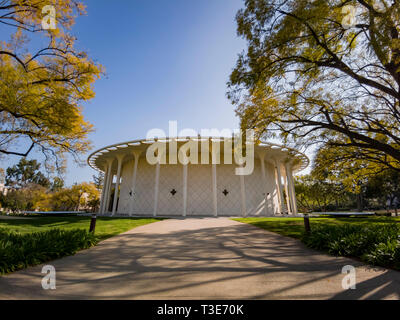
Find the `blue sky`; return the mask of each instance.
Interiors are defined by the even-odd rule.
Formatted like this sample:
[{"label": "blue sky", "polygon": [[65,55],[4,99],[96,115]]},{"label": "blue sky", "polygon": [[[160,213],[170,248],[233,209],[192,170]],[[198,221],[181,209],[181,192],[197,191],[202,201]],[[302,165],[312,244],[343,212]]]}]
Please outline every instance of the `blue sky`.
[{"label": "blue sky", "polygon": [[[162,128],[167,132],[169,119],[178,121],[178,130],[192,128],[198,131],[203,128],[233,129],[238,127],[239,121],[235,115],[234,108],[226,98],[226,82],[239,54],[245,47],[245,42],[236,35],[235,15],[243,5],[243,0],[172,0],[168,1],[120,0],[116,1],[96,0],[84,1],[87,5],[87,16],[79,17],[71,32],[78,38],[77,44],[79,48],[88,51],[89,55],[104,66],[107,74],[95,84],[96,97],[84,106],[84,116],[95,126],[95,132],[90,135],[95,149],[111,144],[145,137],[148,130],[155,128]],[[95,171],[88,167],[78,167],[73,161],[69,161],[66,182],[70,186],[73,182],[90,181]],[[11,157],[2,165],[5,167],[18,161],[18,157]]]}]

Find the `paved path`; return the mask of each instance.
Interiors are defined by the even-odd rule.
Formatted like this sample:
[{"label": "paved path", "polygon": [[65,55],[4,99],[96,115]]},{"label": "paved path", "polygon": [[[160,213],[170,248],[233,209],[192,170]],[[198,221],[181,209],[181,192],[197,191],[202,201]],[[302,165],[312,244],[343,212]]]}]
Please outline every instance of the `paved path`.
[{"label": "paved path", "polygon": [[18,220],[31,219],[33,218],[28,217],[12,216],[10,216],[0,215],[0,220]]},{"label": "paved path", "polygon": [[[31,268],[6,276],[0,277],[0,299],[182,299],[359,299],[400,299],[400,272],[390,271],[383,269],[372,269],[350,259],[332,257],[318,253],[303,246],[299,241],[281,236],[250,225],[243,224],[224,218],[205,218],[203,219],[170,219],[139,227],[130,231],[102,242],[96,247],[50,263],[55,266],[57,273],[57,290],[42,290],[41,285],[41,266]],[[341,284],[344,276],[341,272],[342,266],[351,264],[357,267],[357,288],[353,290],[343,290]]]}]

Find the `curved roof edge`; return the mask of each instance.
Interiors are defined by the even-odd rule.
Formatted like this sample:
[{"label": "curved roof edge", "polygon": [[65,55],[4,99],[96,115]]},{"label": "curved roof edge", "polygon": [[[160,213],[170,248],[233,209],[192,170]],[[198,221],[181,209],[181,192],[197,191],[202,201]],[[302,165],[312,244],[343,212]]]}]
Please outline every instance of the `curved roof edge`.
[{"label": "curved roof edge", "polygon": [[[167,143],[172,140],[179,142],[186,142],[190,140],[199,141],[217,139],[221,142],[227,139],[233,139],[230,137],[219,137],[211,136],[207,137],[201,136],[192,136],[188,137],[171,137],[148,139],[140,139],[117,143],[103,147],[93,152],[88,156],[87,161],[88,165],[93,169],[97,171],[102,171],[96,164],[96,160],[101,156],[117,150],[132,149],[139,146],[148,145],[157,141]],[[255,148],[265,147],[290,156],[296,159],[298,163],[293,166],[294,172],[298,172],[303,170],[309,166],[310,162],[309,158],[304,153],[292,148],[269,142],[260,139]]]}]

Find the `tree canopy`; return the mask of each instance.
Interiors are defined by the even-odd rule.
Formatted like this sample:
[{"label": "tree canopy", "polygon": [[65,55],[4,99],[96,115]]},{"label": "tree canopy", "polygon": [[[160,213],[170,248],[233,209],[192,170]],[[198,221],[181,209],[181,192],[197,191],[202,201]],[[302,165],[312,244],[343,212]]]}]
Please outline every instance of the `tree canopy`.
[{"label": "tree canopy", "polygon": [[85,183],[76,184],[69,188],[64,188],[54,193],[48,198],[49,206],[52,210],[59,211],[59,210],[78,211],[80,207],[89,207],[93,210],[99,207],[100,201],[99,196],[100,194],[96,187],[93,183],[87,183],[83,182]]},{"label": "tree canopy", "polygon": [[50,181],[40,170],[41,165],[35,160],[28,160],[25,158],[21,158],[17,165],[7,168],[5,182],[6,180],[6,185],[15,188],[26,188],[30,184],[34,184],[42,186],[46,188],[50,186]]},{"label": "tree canopy", "polygon": [[[0,23],[10,33],[9,41],[0,41],[0,154],[26,156],[35,148],[43,153],[48,161],[53,160],[57,168],[62,166],[63,155],[71,153],[76,159],[90,148],[88,134],[92,129],[92,125],[85,120],[82,114],[82,103],[94,97],[93,83],[103,74],[103,67],[92,60],[86,52],[75,49],[76,38],[70,32],[76,16],[85,14],[85,8],[81,1],[67,0],[1,0],[0,5]],[[45,5],[54,5],[56,29],[44,29],[43,22],[48,14],[42,12]]]},{"label": "tree canopy", "polygon": [[[5,180],[7,186],[11,187],[4,192],[0,192],[0,208],[3,207],[14,212],[29,210],[52,211],[66,210],[70,211],[83,210],[96,210],[100,203],[100,191],[94,182],[83,182],[79,184],[76,183],[70,187],[65,187],[65,182],[61,176],[49,177],[46,176],[40,171],[41,165],[36,159],[27,160],[24,156],[17,164],[7,168]],[[1,168],[0,172],[5,170]]]},{"label": "tree canopy", "polygon": [[338,181],[333,181],[326,178],[316,177],[312,171],[311,174],[296,177],[295,182],[296,196],[299,209],[303,212],[313,212],[317,211],[321,212],[343,210],[349,210],[354,208],[356,195],[346,190],[346,189],[342,182]]},{"label": "tree canopy", "polygon": [[322,145],[326,148],[334,148],[350,159],[355,159],[376,167],[400,170],[400,38],[400,5],[397,1],[375,0],[245,0],[245,8],[237,13],[238,34],[247,40],[248,48],[239,57],[228,84],[228,96],[237,107],[237,112],[240,116],[242,127],[255,129],[259,136],[280,137],[287,143],[299,146]]},{"label": "tree canopy", "polygon": [[93,183],[97,189],[97,190],[101,191],[103,186],[104,180],[104,173],[100,171],[96,175],[92,175],[93,181]]}]

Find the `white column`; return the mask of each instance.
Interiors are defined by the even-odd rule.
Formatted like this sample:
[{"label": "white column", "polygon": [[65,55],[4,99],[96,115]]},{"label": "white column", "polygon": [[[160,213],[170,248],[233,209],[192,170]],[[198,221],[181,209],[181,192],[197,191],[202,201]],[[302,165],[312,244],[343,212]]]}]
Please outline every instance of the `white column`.
[{"label": "white column", "polygon": [[135,151],[133,152],[134,160],[134,166],[132,176],[132,182],[131,187],[132,197],[130,201],[129,216],[131,216],[133,212],[133,210],[135,198],[136,180],[137,174],[138,163],[141,152],[142,151]]},{"label": "white column", "polygon": [[240,180],[241,198],[242,211],[242,215],[244,218],[247,214],[246,205],[246,201],[245,186],[244,175],[240,175]]},{"label": "white column", "polygon": [[298,211],[297,210],[297,205],[295,189],[294,184],[293,173],[292,167],[287,164],[286,167],[288,179],[290,196],[291,196],[292,210],[292,214],[297,215]]},{"label": "white column", "polygon": [[293,208],[293,212],[296,216],[298,214],[297,201],[295,189],[294,179],[293,176],[293,172],[291,168],[290,173],[290,177],[292,189]]},{"label": "white column", "polygon": [[285,175],[283,180],[284,180],[285,195],[287,208],[288,212],[288,214],[292,214],[292,210],[291,203],[290,194],[288,186],[289,180],[288,182],[288,177],[286,167],[285,168]]},{"label": "white column", "polygon": [[103,213],[107,213],[108,211],[110,200],[110,192],[113,178],[112,169],[112,165],[113,161],[112,159],[108,159],[107,162],[109,170],[108,169],[107,182],[105,192],[105,199],[103,209]]},{"label": "white column", "polygon": [[183,164],[183,211],[182,215],[185,217],[187,214],[187,180],[188,170],[188,166],[187,164]]},{"label": "white column", "polygon": [[108,187],[107,196],[108,197],[106,205],[107,206],[106,211],[107,213],[111,213],[112,212],[112,208],[110,209],[111,200],[111,196],[112,186],[115,174],[113,173],[111,173],[110,179]]},{"label": "white column", "polygon": [[115,188],[113,205],[112,214],[112,216],[114,216],[116,212],[117,208],[117,204],[119,195],[119,189],[121,173],[122,163],[123,157],[122,155],[118,155],[117,158],[118,164],[117,171],[117,175]]},{"label": "white column", "polygon": [[212,163],[212,186],[213,196],[213,200],[214,216],[216,217],[218,216],[218,212],[217,195],[217,170],[216,163]]},{"label": "white column", "polygon": [[275,162],[275,166],[277,177],[276,176],[278,193],[279,205],[279,210],[282,215],[284,212],[284,206],[283,193],[281,175],[280,164],[276,159]]},{"label": "white column", "polygon": [[[279,206],[279,200],[278,203],[275,201],[274,196],[273,185],[275,177],[275,171],[274,169],[271,173],[268,169],[266,165],[266,179],[267,193],[270,193],[267,197],[268,203],[268,211],[270,215],[274,215],[276,207]],[[264,161],[264,163],[269,163],[274,168],[272,163],[268,161]]]},{"label": "white column", "polygon": [[154,199],[154,205],[153,216],[155,216],[157,215],[158,207],[158,201],[159,187],[159,183],[160,165],[160,159],[159,159],[155,167],[155,180]]},{"label": "white column", "polygon": [[99,214],[103,213],[103,209],[105,200],[105,196],[107,183],[107,179],[109,170],[109,166],[106,164],[104,167],[104,178],[103,185],[101,193],[100,205],[99,210]]},{"label": "white column", "polygon": [[266,216],[268,216],[269,212],[268,211],[268,190],[266,178],[265,164],[264,160],[265,156],[265,153],[263,152],[258,154],[260,155],[259,156],[261,164],[262,177],[263,181],[264,189],[264,211]]}]

